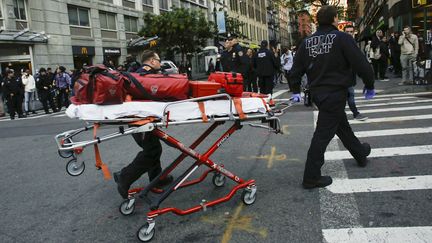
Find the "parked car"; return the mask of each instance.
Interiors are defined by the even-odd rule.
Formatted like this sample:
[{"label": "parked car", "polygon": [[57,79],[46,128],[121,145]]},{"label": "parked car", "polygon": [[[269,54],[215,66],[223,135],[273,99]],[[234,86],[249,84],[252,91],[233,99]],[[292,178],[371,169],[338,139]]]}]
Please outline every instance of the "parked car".
[{"label": "parked car", "polygon": [[166,60],[162,60],[161,63],[161,68],[165,73],[170,74],[177,74],[179,73],[179,69],[177,67],[172,61]]}]

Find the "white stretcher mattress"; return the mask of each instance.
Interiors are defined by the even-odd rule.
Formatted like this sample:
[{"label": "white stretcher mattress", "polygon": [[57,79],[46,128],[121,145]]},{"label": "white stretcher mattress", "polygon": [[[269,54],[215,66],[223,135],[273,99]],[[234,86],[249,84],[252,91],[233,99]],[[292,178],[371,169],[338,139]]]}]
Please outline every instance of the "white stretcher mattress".
[{"label": "white stretcher mattress", "polygon": [[[166,102],[152,102],[126,102],[122,104],[114,105],[96,105],[92,104],[78,105],[71,104],[66,111],[67,116],[83,120],[110,120],[132,116],[137,117],[148,117],[150,116],[162,118],[165,106],[170,103]],[[183,102],[168,107],[167,111],[169,111],[169,120],[174,121],[181,121],[201,118],[202,116],[197,102]],[[208,101],[203,101],[205,109],[205,113],[209,116],[226,116],[230,114],[230,100],[210,100]],[[241,98],[243,111],[245,114],[250,113],[265,113],[268,108],[268,104],[265,105],[261,98]],[[232,106],[232,110],[234,114],[238,114],[233,103]]]}]

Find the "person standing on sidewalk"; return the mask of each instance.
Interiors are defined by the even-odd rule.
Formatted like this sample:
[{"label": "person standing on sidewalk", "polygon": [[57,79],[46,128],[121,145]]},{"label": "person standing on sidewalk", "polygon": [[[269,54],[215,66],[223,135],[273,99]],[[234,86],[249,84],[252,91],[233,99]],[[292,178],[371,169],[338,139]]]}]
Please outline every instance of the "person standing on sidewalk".
[{"label": "person standing on sidewalk", "polygon": [[319,112],[315,130],[307,156],[302,184],[305,189],[310,189],[318,187],[326,187],[332,183],[331,176],[321,176],[321,168],[324,163],[324,154],[330,141],[336,134],[357,162],[359,166],[363,167],[367,165],[367,157],[372,150],[368,143],[361,143],[354,134],[349,124],[345,111],[347,99],[348,88],[352,86],[352,77],[353,71],[359,75],[365,84],[365,99],[371,99],[375,96],[373,71],[362,52],[357,46],[353,38],[348,34],[338,31],[337,26],[339,21],[337,16],[338,12],[335,6],[325,5],[317,12],[318,29],[314,34],[304,39],[295,57],[290,77],[293,85],[293,100],[300,102],[300,89],[301,77],[306,73],[313,101],[318,108]]},{"label": "person standing on sidewalk", "polygon": [[66,69],[64,66],[60,66],[56,71],[55,80],[55,85],[59,92],[57,96],[57,103],[58,107],[57,108],[60,112],[63,105],[67,108],[69,105],[69,94],[71,82],[71,78],[69,74],[67,72],[66,74]]},{"label": "person standing on sidewalk", "polygon": [[22,107],[23,85],[21,81],[21,80],[16,77],[13,69],[9,69],[6,73],[6,77],[3,83],[3,89],[4,95],[7,101],[8,109],[10,116],[11,120],[15,119],[15,116],[17,112],[19,118],[24,118],[25,116],[23,114]]},{"label": "person standing on sidewalk", "polygon": [[413,63],[416,59],[418,54],[419,45],[417,36],[411,32],[411,28],[409,26],[405,26],[403,30],[402,34],[399,38],[398,43],[401,47],[401,53],[400,58],[402,69],[402,83],[399,84],[413,84]]},{"label": "person standing on sidewalk", "polygon": [[26,69],[23,73],[22,77],[21,77],[23,85],[24,85],[24,102],[25,102],[24,106],[26,115],[28,116],[31,111],[33,113],[31,114],[36,114],[35,107],[35,99],[36,83],[34,78],[31,74],[29,69]]},{"label": "person standing on sidewalk", "polygon": [[0,69],[0,117],[4,117],[5,116],[5,112],[3,100],[3,91],[1,90],[3,90],[2,86],[3,88],[3,77]]},{"label": "person standing on sidewalk", "polygon": [[[355,99],[355,91],[354,87],[356,86],[356,74],[353,72],[352,76],[353,80],[353,86],[349,87],[348,89],[348,93],[347,102],[355,120],[364,121],[368,119],[369,118],[361,114],[358,110],[356,106]],[[350,25],[346,25],[344,28],[344,32],[350,35],[354,38],[354,26]]]},{"label": "person standing on sidewalk", "polygon": [[284,73],[284,75],[287,81],[290,91],[292,90],[291,84],[289,80],[289,73],[292,67],[293,63],[293,57],[291,52],[288,48],[284,48],[283,51],[283,53],[281,57],[281,63]]},{"label": "person standing on sidewalk", "polygon": [[401,77],[401,69],[402,71],[400,59],[401,52],[401,48],[399,44],[398,45],[399,34],[398,32],[394,32],[393,34],[392,32],[389,42],[390,51],[391,61],[393,66],[393,70],[394,74],[398,77]]},{"label": "person standing on sidewalk", "polygon": [[52,82],[51,78],[47,73],[44,67],[39,70],[39,75],[37,79],[36,85],[40,99],[41,102],[43,106],[43,108],[46,114],[50,114],[48,107],[48,102],[53,112],[57,112],[57,109],[55,104],[54,103],[52,93]]},{"label": "person standing on sidewalk", "polygon": [[261,46],[258,52],[254,55],[253,64],[258,76],[258,84],[260,91],[260,93],[265,94],[272,94],[274,85],[273,84],[275,73],[279,65],[279,62],[277,62],[273,52],[268,49],[268,41],[264,39],[261,43]]}]

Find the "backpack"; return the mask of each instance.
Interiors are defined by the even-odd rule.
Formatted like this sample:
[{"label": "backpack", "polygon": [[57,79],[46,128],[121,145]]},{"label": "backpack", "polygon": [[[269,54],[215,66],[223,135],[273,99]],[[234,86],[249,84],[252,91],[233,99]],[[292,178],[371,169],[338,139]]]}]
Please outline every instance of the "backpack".
[{"label": "backpack", "polygon": [[76,80],[73,81],[74,85],[74,94],[76,95],[71,98],[72,103],[77,104],[96,104],[101,105],[122,104],[126,97],[126,93],[124,87],[124,76],[120,73],[114,70],[110,70],[104,65],[87,66],[81,73],[76,74]]}]

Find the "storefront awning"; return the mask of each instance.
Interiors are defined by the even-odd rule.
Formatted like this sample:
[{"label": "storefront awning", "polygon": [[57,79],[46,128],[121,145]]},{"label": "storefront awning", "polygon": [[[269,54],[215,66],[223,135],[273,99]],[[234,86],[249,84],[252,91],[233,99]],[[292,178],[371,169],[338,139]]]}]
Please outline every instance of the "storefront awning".
[{"label": "storefront awning", "polygon": [[146,37],[142,37],[135,39],[131,40],[128,44],[128,48],[146,47],[148,47],[149,48],[157,45],[157,40],[160,38],[157,36],[155,36],[150,38]]},{"label": "storefront awning", "polygon": [[0,43],[18,43],[27,44],[42,43],[46,43],[48,42],[48,38],[44,32],[38,32],[30,31],[29,29],[25,29],[20,31],[8,30],[2,30],[1,28],[0,33]]}]

